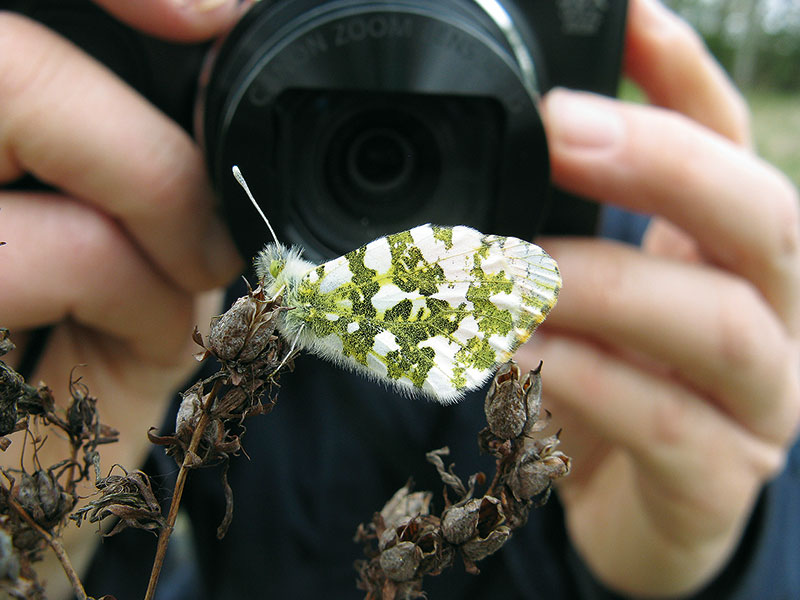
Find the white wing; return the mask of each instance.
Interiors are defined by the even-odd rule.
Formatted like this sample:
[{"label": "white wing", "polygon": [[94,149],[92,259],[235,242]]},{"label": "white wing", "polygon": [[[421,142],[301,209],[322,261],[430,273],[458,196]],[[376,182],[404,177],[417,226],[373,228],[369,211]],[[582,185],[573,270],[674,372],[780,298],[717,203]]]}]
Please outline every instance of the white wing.
[{"label": "white wing", "polygon": [[556,301],[561,282],[556,262],[536,245],[514,238],[486,235],[467,227],[441,227],[426,225],[381,238],[365,246],[307,272],[286,297],[293,309],[286,314],[286,330],[300,333],[299,343],[310,351],[378,379],[397,384],[408,393],[428,395],[442,402],[457,400],[466,390],[480,386],[492,373],[497,364],[507,361],[543,320]]}]

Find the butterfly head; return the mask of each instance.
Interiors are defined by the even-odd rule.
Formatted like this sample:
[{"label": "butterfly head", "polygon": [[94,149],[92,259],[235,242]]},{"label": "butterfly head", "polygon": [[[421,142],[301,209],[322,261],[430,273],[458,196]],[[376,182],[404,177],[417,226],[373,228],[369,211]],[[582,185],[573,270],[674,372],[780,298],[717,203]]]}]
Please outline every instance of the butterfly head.
[{"label": "butterfly head", "polygon": [[273,278],[277,279],[285,268],[286,262],[282,256],[277,258],[272,258],[269,263],[268,269],[269,275]]},{"label": "butterfly head", "polygon": [[316,265],[301,258],[301,250],[297,247],[290,248],[278,243],[268,243],[254,259],[254,268],[260,284],[270,296],[275,296],[284,286],[291,291],[302,276]]},{"label": "butterfly head", "polygon": [[274,294],[277,289],[281,285],[279,281],[286,265],[286,261],[289,251],[284,245],[271,243],[265,246],[254,259],[254,267],[260,283],[268,293]]}]

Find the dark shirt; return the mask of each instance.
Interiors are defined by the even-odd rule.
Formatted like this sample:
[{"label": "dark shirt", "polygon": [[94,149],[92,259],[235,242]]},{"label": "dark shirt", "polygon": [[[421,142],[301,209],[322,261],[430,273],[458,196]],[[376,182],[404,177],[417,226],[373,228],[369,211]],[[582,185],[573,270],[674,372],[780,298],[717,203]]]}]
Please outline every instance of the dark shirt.
[{"label": "dark shirt", "polygon": [[[458,405],[443,407],[429,401],[406,399],[357,375],[346,373],[308,354],[298,357],[294,372],[282,375],[276,409],[269,415],[248,419],[243,444],[248,456],[233,457],[227,475],[234,494],[234,517],[227,535],[219,541],[215,531],[224,514],[225,503],[219,467],[191,472],[181,507],[185,516],[173,539],[157,596],[158,600],[219,600],[251,598],[364,598],[356,588],[353,562],[361,556],[361,547],[352,541],[358,523],[367,521],[411,475],[417,489],[435,492],[435,509],[442,509],[442,484],[432,466],[425,461],[425,452],[448,444],[456,472],[464,478],[477,471],[492,472],[492,460],[479,456],[475,436],[484,425],[483,390],[472,393]],[[545,506],[532,511],[528,525],[517,531],[503,549],[480,563],[481,575],[468,575],[459,563],[440,576],[426,578],[425,589],[432,600],[504,598],[509,599],[618,599],[594,580],[568,541],[561,507],[555,494]],[[739,550],[721,575],[696,597],[706,599],[800,599],[800,448],[794,447],[785,471],[764,490]],[[142,599],[155,549],[155,536],[144,531],[128,531],[102,542],[85,583],[89,595],[113,594],[118,600]],[[159,495],[167,499],[177,467],[158,447],[151,454],[146,469],[160,488]],[[609,210],[603,224],[611,237],[638,240],[645,222],[640,218]],[[174,429],[175,406],[161,430],[167,433]],[[543,370],[543,385],[547,387],[546,364]],[[609,538],[609,552],[613,552],[614,540]]]}]

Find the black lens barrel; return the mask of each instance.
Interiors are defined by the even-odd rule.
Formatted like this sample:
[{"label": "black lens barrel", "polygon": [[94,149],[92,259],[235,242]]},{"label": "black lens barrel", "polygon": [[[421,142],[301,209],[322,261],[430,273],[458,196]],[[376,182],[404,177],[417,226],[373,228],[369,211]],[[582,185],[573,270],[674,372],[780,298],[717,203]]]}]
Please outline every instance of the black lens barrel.
[{"label": "black lens barrel", "polygon": [[474,2],[463,0],[413,1],[295,0],[257,3],[226,39],[208,76],[204,97],[202,130],[209,166],[243,255],[253,255],[268,238],[230,175],[230,166],[237,163],[285,242],[302,244],[312,258],[326,258],[343,253],[378,236],[426,222],[467,225],[530,238],[545,207],[548,179],[547,149],[537,106],[537,83],[520,65],[517,52],[502,27]]}]

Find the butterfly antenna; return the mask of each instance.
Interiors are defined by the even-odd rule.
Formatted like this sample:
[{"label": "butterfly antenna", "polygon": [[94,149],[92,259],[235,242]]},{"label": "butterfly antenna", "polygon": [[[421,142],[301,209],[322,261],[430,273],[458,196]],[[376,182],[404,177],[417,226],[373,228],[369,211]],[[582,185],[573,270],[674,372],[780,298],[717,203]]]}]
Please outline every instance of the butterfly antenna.
[{"label": "butterfly antenna", "polygon": [[254,198],[238,166],[234,165],[232,168],[232,172],[235,178],[242,188],[243,188],[251,202],[259,214],[266,224],[271,234],[276,245],[280,244],[279,243],[278,239],[269,221],[260,207]]}]

